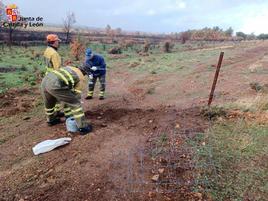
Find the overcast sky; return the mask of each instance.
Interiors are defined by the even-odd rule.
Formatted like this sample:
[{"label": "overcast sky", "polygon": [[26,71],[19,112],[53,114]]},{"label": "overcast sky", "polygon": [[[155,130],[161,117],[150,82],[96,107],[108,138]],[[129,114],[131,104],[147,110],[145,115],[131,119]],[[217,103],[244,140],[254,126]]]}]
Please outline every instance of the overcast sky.
[{"label": "overcast sky", "polygon": [[28,17],[35,17],[40,16],[44,17],[46,23],[62,24],[62,20],[68,11],[72,11],[76,14],[77,25],[83,25],[91,27],[96,27],[103,28],[109,23],[113,29],[119,27],[125,30],[136,31],[157,32],[161,33],[178,32],[190,29],[197,29],[205,27],[209,27],[218,26],[226,30],[230,25],[235,31],[242,31],[246,33],[250,33],[254,32],[255,34],[268,33],[268,0],[2,0],[6,4],[14,3],[19,6],[21,15]]}]

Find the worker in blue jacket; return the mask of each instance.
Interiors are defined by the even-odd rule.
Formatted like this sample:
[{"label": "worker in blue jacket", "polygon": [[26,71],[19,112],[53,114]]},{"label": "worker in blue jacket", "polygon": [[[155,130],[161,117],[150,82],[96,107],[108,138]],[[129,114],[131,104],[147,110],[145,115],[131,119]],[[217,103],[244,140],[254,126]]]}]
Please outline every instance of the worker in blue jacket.
[{"label": "worker in blue jacket", "polygon": [[102,100],[104,99],[105,92],[106,68],[106,64],[104,59],[101,55],[95,54],[94,54],[90,48],[88,48],[86,49],[85,60],[85,65],[89,68],[91,69],[92,75],[89,79],[89,90],[86,99],[92,99],[93,97],[94,89],[97,79],[99,79],[100,85],[99,99]]}]

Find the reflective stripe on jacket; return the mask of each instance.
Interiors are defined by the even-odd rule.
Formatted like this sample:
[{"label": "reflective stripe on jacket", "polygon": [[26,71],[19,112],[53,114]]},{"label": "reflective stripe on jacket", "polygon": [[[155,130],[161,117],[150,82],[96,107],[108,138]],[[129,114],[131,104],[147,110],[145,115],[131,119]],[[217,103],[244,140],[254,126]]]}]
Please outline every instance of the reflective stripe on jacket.
[{"label": "reflective stripe on jacket", "polygon": [[85,77],[79,69],[75,67],[68,66],[66,67],[61,68],[58,70],[51,70],[50,72],[54,73],[57,77],[61,80],[71,89],[75,92],[78,93],[82,93],[82,91],[86,85],[86,79]]}]

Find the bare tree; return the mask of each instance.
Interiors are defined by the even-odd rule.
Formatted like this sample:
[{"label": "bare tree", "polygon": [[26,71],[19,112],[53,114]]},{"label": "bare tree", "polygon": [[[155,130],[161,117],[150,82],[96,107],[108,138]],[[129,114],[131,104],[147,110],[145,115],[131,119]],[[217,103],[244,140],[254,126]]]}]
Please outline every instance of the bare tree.
[{"label": "bare tree", "polygon": [[147,40],[146,39],[143,47],[143,51],[144,53],[148,53],[149,49],[150,49],[151,43]]},{"label": "bare tree", "polygon": [[109,37],[112,43],[117,43],[116,39],[115,38],[117,34],[117,30],[116,29],[112,29],[110,25],[108,24],[105,28],[106,35]]},{"label": "bare tree", "polygon": [[66,42],[69,43],[70,41],[70,35],[71,29],[76,22],[75,14],[72,12],[68,12],[65,19],[63,19],[63,31],[65,32],[66,36]]},{"label": "bare tree", "polygon": [[116,28],[116,35],[118,36],[122,34],[122,29],[120,28]]},{"label": "bare tree", "polygon": [[111,26],[108,24],[105,29],[107,36],[109,36],[111,31]]},{"label": "bare tree", "polygon": [[180,39],[182,44],[184,44],[189,40],[191,39],[191,32],[189,31],[184,31],[186,32],[182,32],[180,35]]},{"label": "bare tree", "polygon": [[234,29],[233,31],[232,27],[229,27],[225,32],[226,35],[230,37],[233,35]]}]

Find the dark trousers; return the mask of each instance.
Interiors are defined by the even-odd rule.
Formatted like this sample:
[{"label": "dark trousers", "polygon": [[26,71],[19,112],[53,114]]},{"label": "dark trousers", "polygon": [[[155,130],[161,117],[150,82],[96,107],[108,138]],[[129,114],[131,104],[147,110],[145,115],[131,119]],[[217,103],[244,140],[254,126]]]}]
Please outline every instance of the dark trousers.
[{"label": "dark trousers", "polygon": [[105,74],[103,75],[97,76],[93,76],[92,79],[89,79],[89,89],[88,96],[93,96],[95,85],[97,81],[98,78],[100,85],[100,91],[99,96],[104,96],[106,82],[105,78],[106,76]]}]

